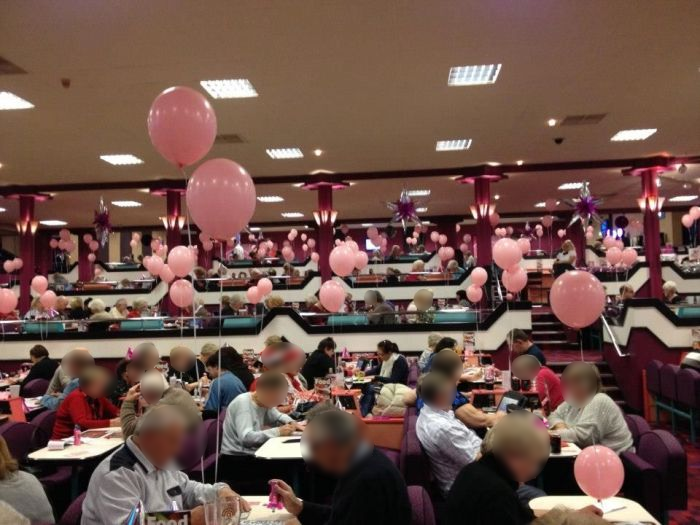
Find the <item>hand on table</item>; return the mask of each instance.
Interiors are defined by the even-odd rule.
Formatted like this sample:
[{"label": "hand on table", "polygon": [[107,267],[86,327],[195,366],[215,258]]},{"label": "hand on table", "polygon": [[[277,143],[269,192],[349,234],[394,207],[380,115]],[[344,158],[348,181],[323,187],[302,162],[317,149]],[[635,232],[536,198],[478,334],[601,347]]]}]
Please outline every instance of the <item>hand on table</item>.
[{"label": "hand on table", "polygon": [[295,422],[293,423],[295,431],[298,431],[303,432],[305,428],[306,424],[306,422]]},{"label": "hand on table", "polygon": [[238,498],[240,505],[240,512],[250,512],[251,508],[250,504],[242,497],[230,488],[227,486],[222,488],[218,492],[218,496],[228,498]]},{"label": "hand on table", "polygon": [[282,480],[275,479],[270,481],[275,491],[280,497],[282,503],[287,511],[297,517],[301,512],[303,508],[303,503],[294,493],[292,488]]},{"label": "hand on table", "polygon": [[279,435],[284,437],[293,435],[292,434],[296,428],[296,423],[289,423],[279,427]]}]

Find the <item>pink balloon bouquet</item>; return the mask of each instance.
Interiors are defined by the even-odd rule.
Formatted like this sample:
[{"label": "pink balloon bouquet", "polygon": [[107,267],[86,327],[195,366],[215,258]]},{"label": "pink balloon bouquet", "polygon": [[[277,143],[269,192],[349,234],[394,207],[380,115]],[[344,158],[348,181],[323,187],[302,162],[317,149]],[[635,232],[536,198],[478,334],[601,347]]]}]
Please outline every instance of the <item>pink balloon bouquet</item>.
[{"label": "pink balloon bouquet", "polygon": [[173,248],[170,252],[167,259],[168,260],[168,264],[175,276],[182,278],[190,274],[195,266],[195,261],[190,250],[186,247],[181,245]]},{"label": "pink balloon bouquet", "polygon": [[522,252],[517,242],[509,238],[501,238],[493,245],[493,260],[501,269],[506,270],[518,264],[522,258]]},{"label": "pink balloon bouquet", "polygon": [[355,255],[352,249],[348,246],[344,245],[340,245],[335,247],[331,252],[329,258],[329,264],[333,272],[337,275],[343,277],[350,275],[355,267]]},{"label": "pink balloon bouquet", "polygon": [[577,483],[584,493],[600,501],[614,496],[621,490],[624,480],[624,467],[618,455],[608,447],[597,445],[584,448],[574,461],[574,474]]},{"label": "pink balloon bouquet", "polygon": [[258,281],[257,285],[257,289],[258,289],[262,296],[267,296],[273,289],[273,284],[271,280],[267,278],[263,278]]},{"label": "pink balloon bouquet", "polygon": [[259,303],[262,297],[260,291],[257,286],[251,286],[246,292],[246,298],[250,304],[255,304]]},{"label": "pink balloon bouquet", "polygon": [[37,275],[31,281],[30,287],[36,294],[40,295],[44,293],[48,288],[48,281],[45,276]]},{"label": "pink balloon bouquet", "polygon": [[473,303],[477,303],[481,301],[483,297],[483,291],[481,287],[480,287],[473,284],[468,287],[466,292],[468,300]]},{"label": "pink balloon bouquet", "polygon": [[16,309],[18,302],[18,298],[16,294],[11,289],[3,288],[0,291],[0,314],[8,314],[12,312]]},{"label": "pink balloon bouquet", "polygon": [[474,286],[480,287],[485,285],[488,279],[488,273],[484,268],[480,267],[475,267],[470,274],[471,282]]}]

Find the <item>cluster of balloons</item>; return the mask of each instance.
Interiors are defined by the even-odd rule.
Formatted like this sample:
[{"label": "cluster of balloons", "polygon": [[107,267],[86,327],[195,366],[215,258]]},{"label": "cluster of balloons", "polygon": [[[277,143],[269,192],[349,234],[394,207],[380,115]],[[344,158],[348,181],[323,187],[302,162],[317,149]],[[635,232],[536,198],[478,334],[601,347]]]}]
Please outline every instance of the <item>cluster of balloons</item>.
[{"label": "cluster of balloons", "polygon": [[322,305],[327,311],[335,313],[340,311],[345,301],[345,291],[341,284],[334,280],[328,280],[322,284],[319,293],[319,299]]},{"label": "cluster of balloons", "polygon": [[271,280],[267,278],[263,278],[258,281],[256,285],[249,287],[246,293],[246,297],[249,303],[256,304],[260,302],[263,298],[271,293],[273,289],[273,284]]},{"label": "cluster of balloons", "polygon": [[530,250],[529,241],[526,239],[520,239],[516,241],[510,238],[506,237],[498,240],[493,247],[493,258],[495,263],[503,270],[502,277],[502,281],[507,291],[513,293],[518,293],[524,289],[527,284],[527,273],[519,264],[522,259],[523,254]]},{"label": "cluster of balloons", "polygon": [[52,238],[49,242],[49,246],[53,249],[58,249],[62,251],[72,252],[75,248],[75,243],[71,238],[71,234],[69,230],[64,228],[59,231],[59,239]]},{"label": "cluster of balloons", "polygon": [[56,294],[52,291],[48,289],[48,282],[47,278],[41,275],[37,275],[31,280],[30,287],[33,292],[39,296],[39,302],[45,309],[50,310],[54,308],[57,300]]},{"label": "cluster of balloons", "polygon": [[159,238],[152,238],[150,245],[152,253],[164,259],[168,253],[168,246],[162,242]]},{"label": "cluster of balloons", "polygon": [[96,259],[96,254],[94,253],[98,250],[100,246],[98,241],[94,239],[92,234],[88,233],[85,233],[82,238],[84,243],[88,246],[91,253],[87,257],[90,263],[94,263]]},{"label": "cluster of balloons", "polygon": [[[340,277],[350,276],[355,269],[362,271],[367,266],[369,261],[367,253],[359,249],[359,245],[348,236],[345,241],[336,240],[336,245],[330,253],[329,258],[329,264],[333,272]],[[338,310],[328,310],[332,312]]]},{"label": "cluster of balloons", "polygon": [[14,259],[9,259],[3,262],[3,268],[5,272],[9,274],[19,270],[23,267],[23,260],[20,258],[12,258]]},{"label": "cluster of balloons", "polygon": [[560,321],[571,328],[579,329],[589,326],[597,320],[604,310],[606,298],[605,289],[595,275],[586,271],[572,270],[563,273],[555,280],[550,291],[550,304],[553,312]]},{"label": "cluster of balloons", "polygon": [[486,283],[488,279],[488,273],[483,267],[475,267],[470,274],[471,282],[470,286],[467,289],[467,297],[470,302],[475,303],[479,303],[483,297],[483,290],[482,288]]},{"label": "cluster of balloons", "polygon": [[214,247],[214,244],[212,240],[209,235],[203,232],[202,231],[199,235],[199,239],[202,245],[203,250],[207,252],[212,251]]},{"label": "cluster of balloons", "polygon": [[462,253],[466,255],[470,250],[470,244],[472,239],[471,235],[467,233],[468,234],[464,234],[462,238],[463,242],[460,244],[459,248]]},{"label": "cluster of balloons", "polygon": [[628,247],[621,250],[618,246],[612,246],[606,250],[606,261],[612,266],[622,265],[628,267],[632,266],[637,262],[638,254],[634,248]]},{"label": "cluster of balloons", "polygon": [[619,493],[624,482],[624,467],[618,455],[610,448],[600,445],[594,445],[583,449],[574,462],[574,475],[578,485],[585,494],[600,501],[614,496]]},{"label": "cluster of balloons", "polygon": [[494,229],[494,233],[497,237],[501,238],[512,235],[514,231],[512,227],[508,226],[509,227],[501,228],[496,228]]},{"label": "cluster of balloons", "polygon": [[700,207],[696,206],[692,206],[687,214],[684,214],[681,218],[682,225],[689,229],[690,229],[697,220],[700,219]]},{"label": "cluster of balloons", "polygon": [[541,238],[542,237],[544,233],[542,224],[539,223],[535,225],[535,235],[539,238]]},{"label": "cluster of balloons", "polygon": [[489,221],[492,228],[495,228],[500,222],[500,216],[498,213],[494,212],[493,213],[489,215]]},{"label": "cluster of balloons", "polygon": [[132,237],[129,243],[130,246],[134,251],[138,245],[141,241],[141,234],[137,232],[132,232]]}]

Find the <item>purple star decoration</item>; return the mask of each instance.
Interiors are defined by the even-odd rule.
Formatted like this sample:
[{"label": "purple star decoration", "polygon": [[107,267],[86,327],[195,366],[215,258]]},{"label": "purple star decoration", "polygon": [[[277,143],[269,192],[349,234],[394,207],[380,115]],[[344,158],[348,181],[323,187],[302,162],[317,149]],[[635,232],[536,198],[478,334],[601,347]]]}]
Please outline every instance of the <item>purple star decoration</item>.
[{"label": "purple star decoration", "polygon": [[100,245],[104,247],[108,241],[108,237],[112,227],[109,216],[109,211],[105,205],[102,196],[99,203],[98,209],[94,211],[94,218],[93,223],[97,239],[100,243]]},{"label": "purple star decoration", "polygon": [[579,197],[574,199],[563,201],[573,209],[573,215],[568,225],[571,226],[580,220],[581,224],[584,229],[592,220],[600,220],[598,213],[598,207],[602,204],[603,200],[594,197],[590,194],[589,182],[583,182],[580,191]]},{"label": "purple star decoration", "polygon": [[398,200],[391,202],[386,202],[387,208],[392,211],[393,214],[391,220],[393,222],[400,222],[405,230],[407,222],[413,222],[417,224],[421,224],[421,221],[417,214],[417,202],[411,199],[406,189],[403,189]]}]

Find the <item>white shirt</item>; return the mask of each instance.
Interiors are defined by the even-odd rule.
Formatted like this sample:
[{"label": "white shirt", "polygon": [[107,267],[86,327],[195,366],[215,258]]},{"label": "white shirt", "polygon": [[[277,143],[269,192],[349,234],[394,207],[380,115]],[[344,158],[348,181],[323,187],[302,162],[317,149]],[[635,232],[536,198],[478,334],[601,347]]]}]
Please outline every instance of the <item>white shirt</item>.
[{"label": "white shirt", "polygon": [[440,489],[444,495],[448,493],[455,479],[462,468],[476,459],[481,447],[481,439],[470,429],[456,418],[452,410],[448,411],[438,410],[424,405],[417,420],[416,431],[419,441],[430,459],[432,471]]}]

